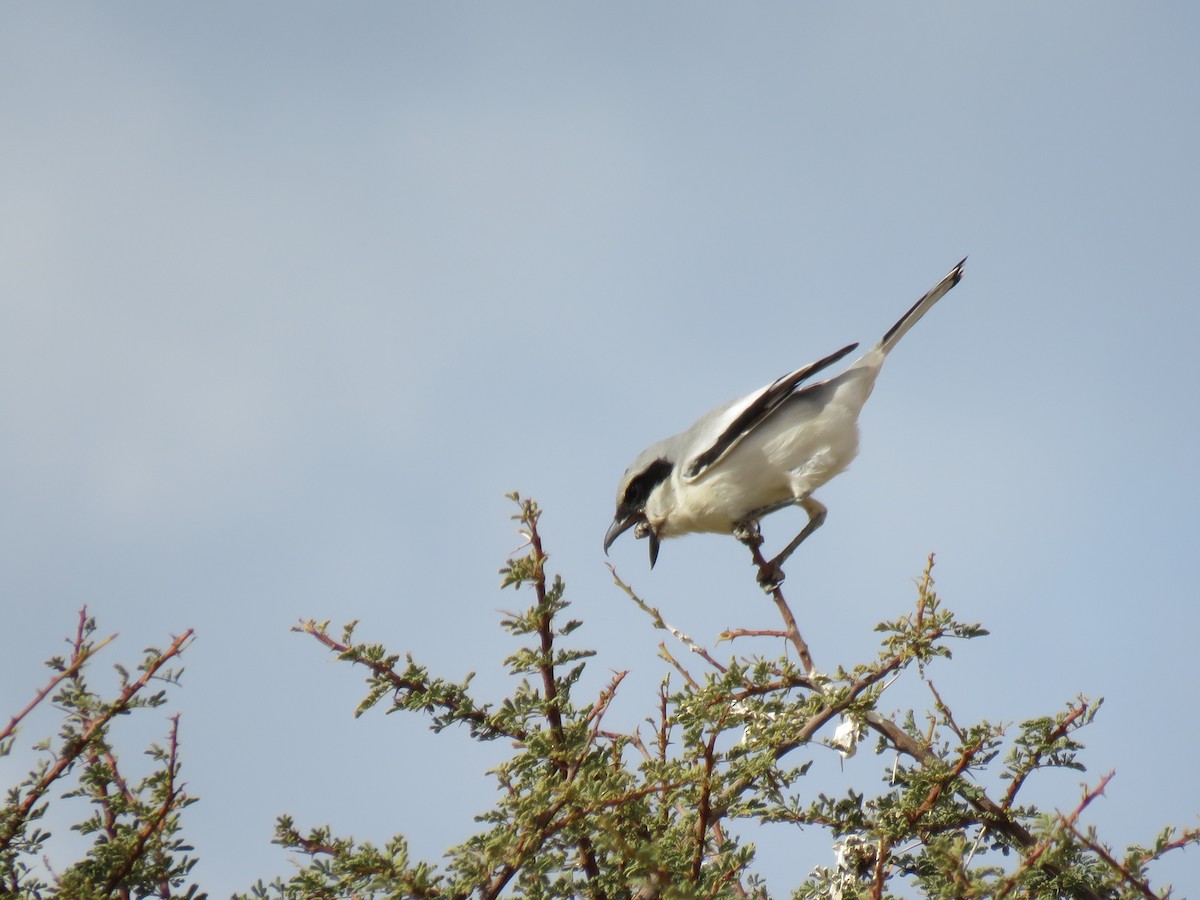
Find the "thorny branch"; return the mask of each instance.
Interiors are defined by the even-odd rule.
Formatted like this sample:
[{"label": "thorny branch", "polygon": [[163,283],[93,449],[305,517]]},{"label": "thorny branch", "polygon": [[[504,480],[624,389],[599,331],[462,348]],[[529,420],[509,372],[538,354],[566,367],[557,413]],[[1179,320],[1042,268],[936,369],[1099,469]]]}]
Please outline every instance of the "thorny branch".
[{"label": "thorny branch", "polygon": [[787,638],[791,637],[786,630],[772,629],[729,629],[720,633],[717,637],[717,641],[730,641],[742,637],[766,637]]},{"label": "thorny branch", "polygon": [[[538,598],[532,612],[519,618],[519,635],[538,635],[517,670],[541,681],[541,692],[522,681],[529,732],[512,735],[537,754],[519,760],[540,772],[533,796],[522,769],[500,773],[501,788],[514,809],[534,796],[504,828],[503,842],[494,843],[468,889],[491,899],[510,891],[526,871],[535,879],[567,862],[580,895],[658,898],[676,886],[704,884],[709,896],[749,896],[741,880],[753,852],[725,834],[726,820],[742,816],[823,826],[842,834],[870,835],[871,854],[852,872],[866,896],[883,898],[893,874],[915,875],[910,854],[916,847],[937,867],[933,837],[944,835],[970,843],[969,829],[980,826],[974,847],[937,875],[962,896],[980,896],[981,879],[1012,878],[1008,893],[1049,877],[1065,895],[1096,900],[1101,896],[1066,869],[1054,840],[1089,850],[1147,897],[1154,896],[1129,870],[1139,858],[1123,867],[1092,835],[1075,828],[1080,813],[1103,788],[1107,779],[1044,841],[1025,826],[1032,813],[1011,807],[1022,782],[1087,715],[1086,705],[1040,728],[1011,769],[1016,781],[998,804],[969,776],[992,760],[1002,732],[987,725],[961,728],[925,672],[925,662],[947,653],[944,639],[987,632],[957,622],[939,606],[927,568],[914,615],[881,627],[891,633],[874,663],[828,677],[818,671],[780,585],[767,590],[783,622],[783,629],[728,629],[719,640],[752,637],[783,638],[800,657],[798,667],[790,659],[720,662],[701,643],[669,624],[611,570],[615,582],[648,616],[709,667],[706,677],[697,677],[661,643],[660,654],[683,678],[683,689],[672,689],[673,675],[662,680],[652,735],[604,731],[602,724],[626,672],[617,672],[588,711],[579,712],[569,700],[575,675],[563,675],[572,651],[555,651],[553,617],[563,605],[560,580],[548,585],[535,505],[515,497],[521,506],[529,550],[519,571],[511,559],[507,583],[532,585]],[[916,761],[886,796],[867,800],[851,791],[847,799],[822,798],[807,809],[784,793],[807,765],[788,770],[774,766],[840,716],[883,737],[880,746]],[[321,625],[302,628],[347,660],[372,668],[374,696],[409,692],[409,709],[429,709],[447,698],[418,666],[402,674],[384,662],[328,637]],[[878,695],[913,664],[934,697],[928,732],[874,711]],[[503,734],[487,710],[468,700],[465,687],[445,703],[454,715]],[[986,834],[988,849],[1016,850],[1016,865],[972,872],[969,863]],[[621,776],[626,748],[639,754],[644,766],[612,790],[597,790],[609,767]],[[589,819],[632,803],[634,816],[611,831],[593,829]],[[1157,852],[1198,841],[1200,834],[1184,834],[1177,842],[1161,837]],[[746,724],[738,749],[725,749],[730,730]],[[757,547],[750,546],[761,577],[771,574]],[[612,864],[633,881],[614,886]],[[750,725],[762,703],[762,735]],[[344,852],[312,841],[310,852]],[[653,845],[669,834],[669,856]],[[611,752],[597,753],[601,741],[611,742]],[[786,694],[802,688],[800,702]],[[422,695],[431,695],[430,707],[421,706]]]},{"label": "thorny branch", "polygon": [[[175,784],[175,777],[178,771],[178,737],[179,715],[171,716],[171,726],[167,764],[166,768],[167,784],[163,800],[153,818],[143,824],[138,833],[134,848],[121,865],[113,869],[105,883],[104,890],[111,893],[122,880],[128,876],[137,860],[141,858],[145,846],[153,835],[160,833],[168,817],[174,809],[182,789]],[[162,896],[170,896],[168,891]]]},{"label": "thorny branch", "polygon": [[[1063,817],[1062,822],[1082,845],[1093,852],[1122,878],[1127,883],[1149,900],[1164,900],[1144,880],[1133,874],[1128,866],[1113,857],[1110,850],[1098,842],[1090,829],[1086,832],[1081,832],[1074,820],[1069,822]],[[1200,828],[1184,831],[1176,840],[1168,842],[1157,848],[1155,857],[1160,857],[1167,852],[1185,847],[1200,841]]]},{"label": "thorny branch", "polygon": [[[1044,741],[1044,746],[1049,746],[1059,739],[1066,736],[1077,721],[1087,713],[1090,705],[1085,701],[1081,701],[1079,705],[1070,710],[1060,723],[1047,735]],[[1040,750],[1031,757],[1030,763],[1021,771],[1015,775],[1001,803],[1003,809],[1008,810],[1011,806],[1029,774],[1036,768],[1036,764],[1044,757]]]},{"label": "thorny branch", "polygon": [[[544,551],[538,525],[540,511],[532,501],[519,499],[515,493],[512,498],[520,504],[521,512],[516,517],[526,528],[525,534],[530,548],[529,560],[533,567],[530,579],[534,587],[536,599],[536,623],[541,653],[538,666],[542,679],[547,720],[555,747],[561,751],[567,744],[563,724],[554,659],[553,610],[548,600],[545,566],[548,557]],[[578,774],[583,761],[582,756],[573,765],[558,757],[553,762],[562,781],[563,789],[561,799],[535,818],[532,829],[520,843],[511,861],[502,865],[480,895],[486,899],[497,897],[516,873],[523,861],[538,850],[550,836],[560,830],[553,825],[558,812],[571,803],[571,793],[568,789]],[[590,837],[580,835],[577,842],[580,864],[597,900],[606,900],[607,896],[599,882],[601,873]],[[616,678],[602,695],[596,706],[597,712],[581,755],[587,754],[598,736],[600,721],[623,675]]]},{"label": "thorny branch", "polygon": [[[32,787],[22,800],[12,810],[8,819],[0,824],[0,851],[7,849],[31,811],[51,787],[92,744],[98,733],[115,717],[128,711],[133,700],[169,661],[181,653],[193,637],[193,629],[189,629],[174,640],[168,648],[147,662],[141,676],[136,680],[125,685],[117,699],[106,707],[100,715],[87,722],[81,732],[64,745],[63,751]],[[88,657],[94,654],[96,648],[86,654],[80,637],[76,642],[71,661],[67,668],[68,677],[74,677]]]},{"label": "thorny branch", "polygon": [[[960,789],[955,792],[978,812],[982,823],[992,830],[1008,836],[1023,852],[1035,847],[1035,840],[1026,828],[1009,816],[1007,810],[989,798],[982,789],[974,786],[969,790]],[[940,761],[937,754],[907,734],[900,726],[873,710],[865,712],[864,718],[869,727],[883,735],[897,751],[912,757],[923,765],[933,765]],[[802,653],[807,653],[807,647],[795,626],[795,619],[780,588],[777,584],[772,594],[794,643]],[[931,573],[933,561],[932,554],[921,584],[916,620],[918,626],[924,625],[925,599],[932,585]],[[872,673],[870,680],[874,683],[902,666],[905,661],[899,654]],[[755,546],[751,546],[760,573],[765,572],[768,566]],[[1079,893],[1086,900],[1103,900],[1098,893],[1086,888]],[[814,717],[817,727],[812,729],[812,734],[833,715],[824,714]],[[791,742],[783,752],[798,746],[798,742]],[[967,761],[965,757],[959,762],[965,771]],[[823,693],[818,685],[813,688],[814,692]],[[1057,873],[1057,868],[1048,867],[1048,872]],[[862,693],[852,688],[851,694]]]},{"label": "thorny branch", "polygon": [[[689,650],[702,658],[717,671],[724,674],[727,670],[725,666],[712,657],[708,650],[697,642],[686,633],[666,622],[658,609],[649,604],[633,591],[632,587],[621,579],[611,563],[606,563],[615,582],[635,604],[650,616],[655,628],[667,631]],[[660,648],[665,649],[660,643]]]},{"label": "thorny branch", "polygon": [[[1041,840],[1032,844],[1022,858],[1021,864],[1009,877],[995,897],[1000,900],[1012,892],[1021,873],[1037,864],[1038,861],[1053,844],[1056,836],[1052,833]],[[1094,800],[1103,793],[1108,783],[1115,776],[1115,772],[1109,772],[1093,790],[1086,791],[1081,801],[1072,813],[1061,819],[1065,828],[1072,828],[1084,810]]]},{"label": "thorny branch", "polygon": [[[817,672],[808,646],[801,634],[796,620],[782,592],[782,584],[773,581],[774,585],[770,593],[784,622],[787,636],[796,649],[805,672],[811,677]],[[760,580],[772,581],[772,566],[761,553],[761,542],[751,542],[747,544],[751,552],[753,561],[758,570]]]},{"label": "thorny branch", "polygon": [[[547,603],[545,564],[548,558],[544,551],[538,527],[538,514],[534,505],[527,500],[522,507],[522,519],[528,526],[529,542],[534,569],[533,583],[537,600],[537,627],[541,650],[540,672],[542,677],[546,707],[546,714],[555,746],[561,749],[566,744],[553,655],[553,614]],[[582,869],[594,886],[601,875],[590,839],[586,835],[579,838],[578,847]],[[578,762],[574,768],[561,761],[555,761],[561,777],[567,781],[573,780],[578,768]],[[597,900],[605,900],[605,895],[597,888]],[[590,738],[596,739],[594,730]]]},{"label": "thorny branch", "polygon": [[[79,637],[74,645],[76,649],[72,656],[68,665],[48,682],[21,711],[12,717],[9,723],[0,733],[0,744],[13,735],[21,722],[34,709],[63,681],[69,678],[73,678],[88,661],[118,636],[114,634],[81,651],[79,647]],[[79,634],[82,634],[87,618],[87,606],[80,610],[79,621]]]},{"label": "thorny branch", "polygon": [[[327,633],[323,624],[311,619],[303,621],[292,627],[291,631],[310,635],[329,650],[337,654],[339,658],[367,668],[375,678],[390,685],[392,690],[398,695],[421,695],[429,692],[430,684],[424,681],[408,678],[384,661],[368,658],[359,652],[357,647],[337,640]],[[436,704],[442,709],[471,724],[487,730],[496,730],[496,723],[484,708],[465,708],[446,702]],[[518,726],[505,731],[505,736],[520,742],[528,740],[529,734]]]},{"label": "thorny branch", "polygon": [[977,742],[967,747],[963,748],[958,761],[947,777],[936,782],[930,789],[926,798],[918,808],[908,813],[907,817],[910,824],[914,825],[933,809],[938,799],[947,786],[951,784],[968,769],[975,756],[981,748],[983,742]]},{"label": "thorny branch", "polygon": [[[1032,834],[1009,814],[1007,807],[994,801],[978,786],[955,785],[981,748],[977,745],[966,749],[948,778],[933,788],[915,818],[920,818],[931,809],[947,786],[975,810],[981,824],[1012,841],[1024,853],[1032,852],[1037,843]],[[852,706],[863,693],[906,665],[910,657],[902,651],[878,664],[867,674],[851,683],[837,702],[832,702],[813,716],[787,740],[777,745],[772,752],[777,760],[811,740],[828,722]],[[911,757],[923,766],[937,766],[942,761],[932,748],[908,734],[901,726],[872,709],[861,714],[866,725],[883,736],[897,752]],[[808,676],[803,686],[822,697],[826,693],[813,663],[810,651],[780,585],[776,584],[769,592],[785,625],[783,632],[797,652]],[[718,797],[713,797],[707,814],[710,825],[720,823],[735,800],[753,786],[753,779],[747,776],[729,783]],[[658,610],[645,602],[613,572],[614,580],[642,609],[650,614],[658,627],[671,631],[691,650],[707,660],[712,658],[695,641],[665,623]],[[932,555],[921,583],[915,622],[917,629],[925,628],[926,598],[932,586]],[[770,565],[755,543],[749,543],[749,548],[761,581],[769,572]],[[694,688],[696,680],[662,647],[663,656],[674,665]],[[1099,895],[1084,888],[1079,896],[1088,900],[1099,900]],[[746,631],[726,631],[721,637],[747,635]],[[929,635],[932,641],[945,636],[938,628]],[[938,706],[948,718],[949,712],[934,691]],[[766,636],[775,636],[779,633],[763,630]],[[1071,718],[1059,727],[1068,727],[1075,717]],[[962,732],[953,724],[952,728],[961,738]],[[1048,865],[1046,870],[1053,874],[1058,870]],[[727,667],[719,666],[718,671],[725,672]]]}]

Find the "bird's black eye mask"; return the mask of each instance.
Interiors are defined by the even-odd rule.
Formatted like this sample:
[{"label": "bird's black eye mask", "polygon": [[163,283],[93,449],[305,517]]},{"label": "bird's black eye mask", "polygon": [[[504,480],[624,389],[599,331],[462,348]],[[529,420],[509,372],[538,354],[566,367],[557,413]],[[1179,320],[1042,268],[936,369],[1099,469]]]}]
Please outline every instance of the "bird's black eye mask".
[{"label": "bird's black eye mask", "polygon": [[664,481],[671,473],[673,465],[664,458],[659,458],[631,480],[624,493],[621,503],[622,509],[632,512],[642,510],[650,494],[656,486]]}]

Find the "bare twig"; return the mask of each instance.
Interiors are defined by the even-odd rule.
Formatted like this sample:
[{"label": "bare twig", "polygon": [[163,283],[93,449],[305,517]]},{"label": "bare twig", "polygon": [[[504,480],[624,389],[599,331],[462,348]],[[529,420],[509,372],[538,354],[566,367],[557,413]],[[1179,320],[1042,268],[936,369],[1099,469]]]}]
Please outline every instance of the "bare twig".
[{"label": "bare twig", "polygon": [[650,616],[656,628],[668,631],[691,652],[701,657],[715,669],[723,674],[727,672],[727,667],[713,658],[709,651],[684,632],[666,622],[658,609],[645,601],[631,587],[620,578],[612,564],[607,564],[615,582],[636,605]]},{"label": "bare twig", "polygon": [[925,681],[934,698],[936,708],[941,712],[944,719],[960,742],[965,740],[964,734],[955,721],[953,716],[947,705],[943,701],[932,680],[925,678]]},{"label": "bare twig", "polygon": [[628,670],[624,670],[615,673],[609,684],[600,694],[587,719],[595,723],[595,727],[592,732],[593,738],[598,731],[600,722],[615,696],[618,687],[628,674]]},{"label": "bare twig", "polygon": [[[811,676],[817,672],[808,646],[800,632],[795,618],[783,594],[779,584],[775,584],[770,593],[785,623],[787,636],[797,651],[805,672]],[[761,542],[747,542],[753,561],[759,572],[760,578],[769,578],[771,574],[771,565],[761,554]]]},{"label": "bare twig", "polygon": [[659,646],[660,655],[673,666],[693,689],[699,689],[700,685],[687,670],[670,652],[664,643],[660,643]]},{"label": "bare twig", "polygon": [[790,638],[789,632],[785,630],[771,629],[727,629],[719,634],[717,638],[718,642],[725,641],[731,641],[737,638],[744,637],[765,637]]}]

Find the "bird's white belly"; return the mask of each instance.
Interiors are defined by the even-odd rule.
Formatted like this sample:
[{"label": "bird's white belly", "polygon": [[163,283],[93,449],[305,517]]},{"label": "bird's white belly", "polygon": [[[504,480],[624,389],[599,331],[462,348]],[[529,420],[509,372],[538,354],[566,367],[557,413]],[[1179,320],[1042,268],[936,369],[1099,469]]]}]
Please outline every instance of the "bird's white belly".
[{"label": "bird's white belly", "polygon": [[806,497],[847,467],[858,451],[857,417],[873,380],[842,377],[807,396],[799,395],[791,401],[809,408],[771,417],[700,478],[688,483],[676,472],[673,477],[674,506],[661,522],[653,522],[662,538],[694,532],[730,533],[738,523]]}]

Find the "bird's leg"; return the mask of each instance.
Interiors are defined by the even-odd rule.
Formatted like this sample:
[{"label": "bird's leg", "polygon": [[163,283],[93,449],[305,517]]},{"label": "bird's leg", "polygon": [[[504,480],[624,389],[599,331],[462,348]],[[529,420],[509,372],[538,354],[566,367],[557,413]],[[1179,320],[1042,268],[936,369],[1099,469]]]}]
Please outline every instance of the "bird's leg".
[{"label": "bird's leg", "polygon": [[768,565],[778,577],[780,584],[783,580],[782,565],[799,546],[802,542],[823,525],[827,515],[827,508],[809,495],[797,501],[809,515],[809,521],[799,534],[781,551],[770,561]]},{"label": "bird's leg", "polygon": [[[761,587],[769,594],[782,585],[785,577],[781,566],[804,541],[824,523],[827,515],[827,507],[811,497],[807,496],[794,502],[804,508],[809,517],[809,521],[799,534],[779,553],[770,562],[763,558],[760,551],[763,540],[757,515],[734,525],[733,532],[735,538],[749,547],[759,568],[758,581]],[[772,507],[765,510],[764,514],[783,507]]]}]

